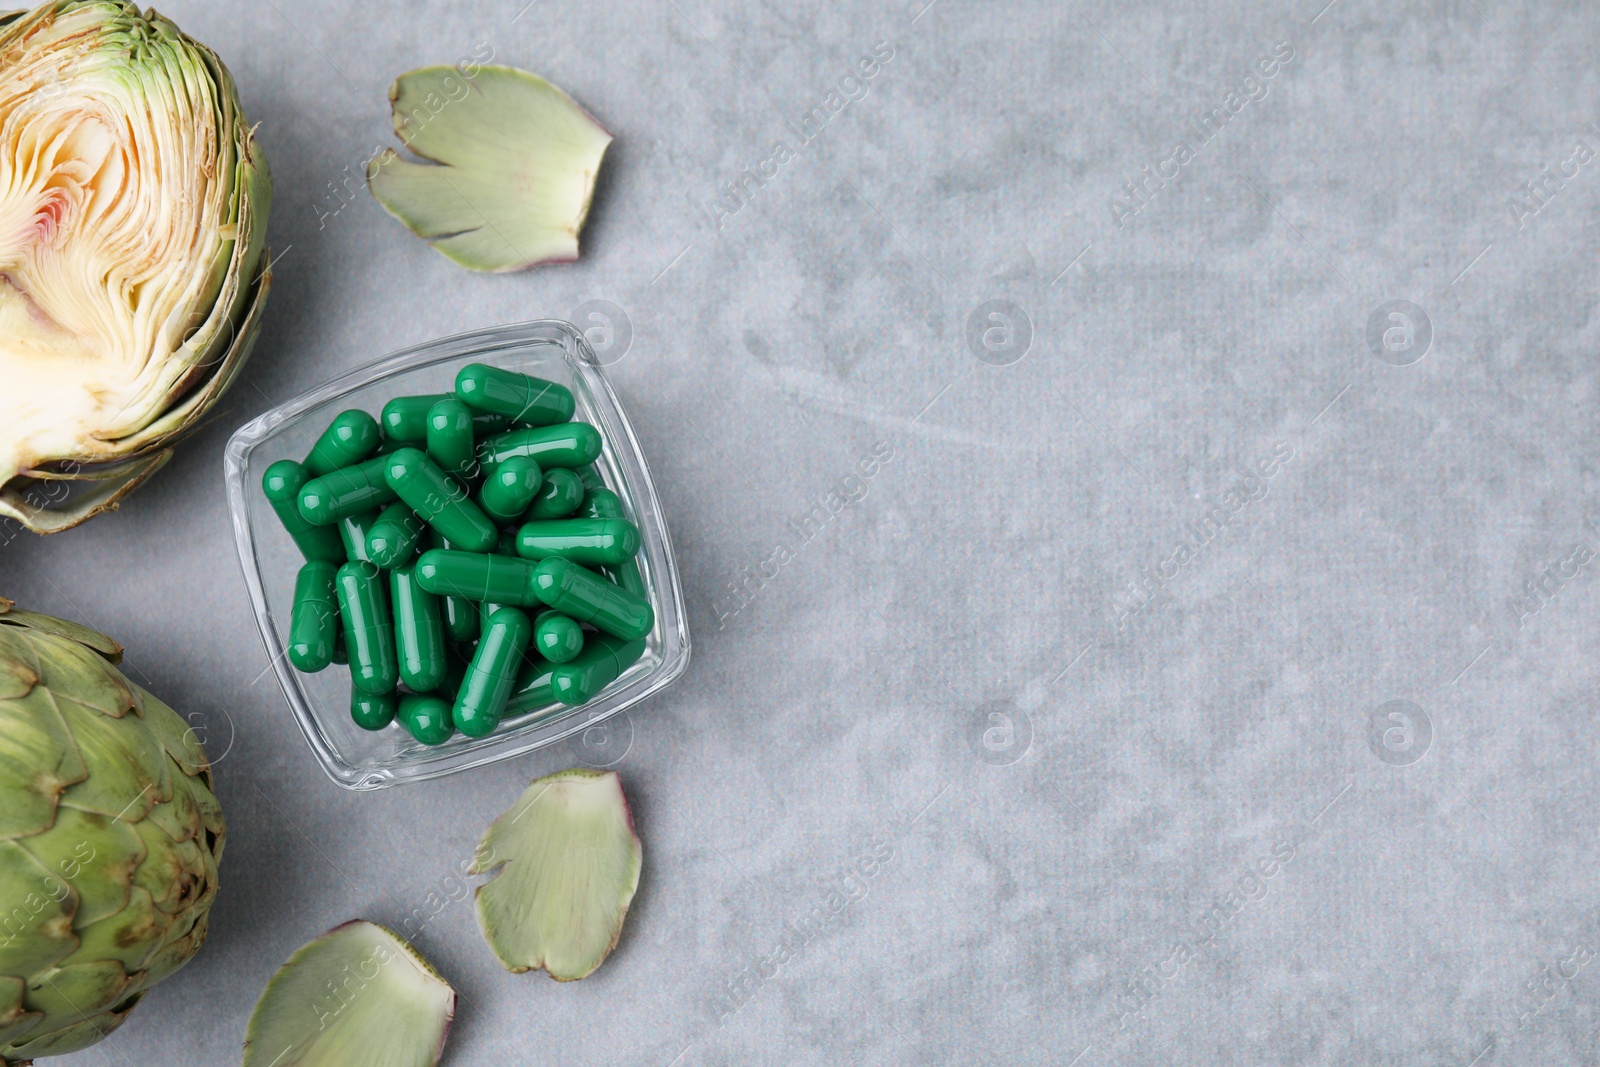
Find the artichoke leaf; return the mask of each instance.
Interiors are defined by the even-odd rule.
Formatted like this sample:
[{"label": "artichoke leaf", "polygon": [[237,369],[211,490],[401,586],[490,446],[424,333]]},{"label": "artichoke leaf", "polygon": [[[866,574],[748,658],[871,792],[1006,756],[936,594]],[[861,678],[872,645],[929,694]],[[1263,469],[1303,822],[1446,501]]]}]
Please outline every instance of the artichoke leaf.
[{"label": "artichoke leaf", "polygon": [[518,973],[542,967],[557,981],[579,980],[596,970],[617,943],[629,907],[637,889],[642,863],[642,849],[618,773],[576,768],[532,782],[513,807],[493,823],[481,839],[471,873],[497,872],[494,878],[477,889],[476,902],[480,929],[505,969]]},{"label": "artichoke leaf", "polygon": [[23,1006],[24,983],[22,979],[8,976],[0,976],[0,1044],[13,1042],[32,1029],[44,1018],[42,1013],[27,1011]]},{"label": "artichoke leaf", "polygon": [[22,1040],[6,1049],[12,1056],[24,1057],[24,1063],[31,1062],[30,1057],[45,1057],[65,1055],[91,1047],[119,1028],[143,996],[143,992],[131,993],[111,1009],[87,1018],[75,1011],[68,1016],[75,1021],[59,1029],[33,1032],[24,1035]]},{"label": "artichoke leaf", "polygon": [[134,823],[144,820],[155,805],[171,798],[170,764],[158,742],[143,729],[142,721],[136,716],[115,719],[61,694],[52,697],[81,755],[94,772],[61,801],[66,806]]},{"label": "artichoke leaf", "polygon": [[63,967],[106,960],[115,961],[129,976],[141,972],[160,944],[160,939],[171,920],[157,911],[147,891],[139,889],[129,894],[127,906],[113,915],[78,929],[80,944],[77,950],[62,963]]},{"label": "artichoke leaf", "polygon": [[409,944],[386,928],[358,920],[339,927],[297,950],[269,982],[251,1016],[242,1067],[431,1067],[438,1063],[454,1015],[456,993]]},{"label": "artichoke leaf", "polygon": [[174,711],[152,698],[141,689],[135,688],[140,699],[141,713],[147,727],[159,740],[171,758],[177,762],[187,776],[195,776],[209,770],[210,765],[199,736],[195,729]]},{"label": "artichoke leaf", "polygon": [[95,483],[93,489],[74,494],[58,505],[52,494],[33,493],[10,485],[0,489],[0,517],[12,518],[38,533],[57,533],[74,527],[99,514],[117,509],[121,500],[142,485],[171,459],[172,451],[168,449],[151,456],[141,457],[138,462],[109,475],[95,468],[79,466],[79,480]]},{"label": "artichoke leaf", "polygon": [[105,657],[98,651],[79,643],[76,637],[69,633],[63,633],[68,640],[36,644],[43,686],[58,691],[72,693],[74,701],[110,718],[120,718],[136,706],[136,699],[129,683],[118,673],[105,670]]},{"label": "artichoke leaf", "polygon": [[209,912],[202,912],[186,930],[182,923],[174,923],[167,931],[167,940],[147,962],[144,976],[134,982],[137,989],[147,988],[161,981],[186,965],[205,943],[209,926]]},{"label": "artichoke leaf", "polygon": [[0,841],[0,899],[7,908],[0,916],[0,975],[30,975],[47,969],[69,956],[79,945],[71,925],[79,900],[73,888],[37,862],[14,842]]},{"label": "artichoke leaf", "polygon": [[387,211],[450,259],[472,270],[506,272],[579,258],[578,238],[590,209],[601,162],[613,137],[560,88],[529,72],[502,66],[479,66],[470,77],[456,67],[434,66],[402,74],[390,88],[393,127],[409,149],[428,163],[412,163],[389,149],[369,162],[366,176],[373,195]]},{"label": "artichoke leaf", "polygon": [[[0,697],[0,839],[40,833],[54,825],[60,798],[69,787],[88,778],[87,767],[48,691],[35,689],[22,699]],[[0,641],[0,663],[9,658],[4,643]]]},{"label": "artichoke leaf", "polygon": [[46,971],[29,984],[23,1003],[32,1010],[44,1012],[48,1016],[93,1016],[111,1008],[127,994],[131,979],[116,959],[102,959],[96,961],[59,966]]},{"label": "artichoke leaf", "polygon": [[109,662],[118,663],[122,659],[123,647],[113,639],[86,626],[54,617],[15,608],[6,601],[6,610],[0,612],[0,626],[9,625],[28,628],[66,638],[100,652]]},{"label": "artichoke leaf", "polygon": [[42,668],[27,641],[5,626],[0,626],[0,699],[17,699],[27,696],[40,681]]}]

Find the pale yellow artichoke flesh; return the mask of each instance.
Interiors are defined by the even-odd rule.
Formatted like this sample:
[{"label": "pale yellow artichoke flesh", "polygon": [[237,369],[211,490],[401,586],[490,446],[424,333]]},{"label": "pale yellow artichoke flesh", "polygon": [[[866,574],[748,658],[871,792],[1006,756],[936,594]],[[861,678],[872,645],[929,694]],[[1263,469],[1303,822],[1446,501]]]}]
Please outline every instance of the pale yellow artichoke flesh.
[{"label": "pale yellow artichoke flesh", "polygon": [[233,81],[216,55],[160,16],[119,0],[63,1],[0,19],[0,512],[42,532],[68,527],[109,506],[167,460],[171,444],[194,425],[232,380],[253,342],[270,277],[262,267],[271,180],[240,109]]}]

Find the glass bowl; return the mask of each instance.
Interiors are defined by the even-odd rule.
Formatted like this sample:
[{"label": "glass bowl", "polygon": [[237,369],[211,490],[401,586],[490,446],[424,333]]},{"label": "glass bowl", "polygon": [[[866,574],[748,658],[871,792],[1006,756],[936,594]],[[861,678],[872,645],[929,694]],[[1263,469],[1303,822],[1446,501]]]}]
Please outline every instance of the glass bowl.
[{"label": "glass bowl", "polygon": [[[338,784],[357,791],[434,778],[510,758],[554,744],[639,703],[680,677],[691,655],[682,592],[669,537],[645,459],[627,417],[587,341],[575,327],[564,321],[541,320],[453,336],[401,351],[357,369],[259,416],[232,435],[225,456],[227,495],[240,560],[270,664],[299,725],[325,772]],[[362,408],[374,415],[394,396],[449,392],[459,369],[471,361],[527,373],[568,386],[576,398],[575,420],[593,423],[604,436],[604,449],[594,468],[624,504],[642,539],[638,562],[657,620],[642,658],[592,700],[580,706],[553,705],[509,719],[490,735],[472,739],[458,733],[439,747],[422,746],[396,725],[375,733],[360,729],[351,721],[349,670],[336,665],[316,674],[302,674],[287,661],[285,651],[296,575],[304,560],[262,493],[262,471],[280,458],[302,459],[334,416],[347,408]]]}]

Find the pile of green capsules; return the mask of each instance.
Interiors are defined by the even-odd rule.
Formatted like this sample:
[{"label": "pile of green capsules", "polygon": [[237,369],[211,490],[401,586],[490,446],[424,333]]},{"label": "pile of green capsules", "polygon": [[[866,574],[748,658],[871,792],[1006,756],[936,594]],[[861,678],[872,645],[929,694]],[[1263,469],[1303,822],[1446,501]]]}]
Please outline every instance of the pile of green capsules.
[{"label": "pile of green capsules", "polygon": [[338,414],[302,462],[282,459],[264,472],[264,493],[306,559],[295,584],[287,656],[298,670],[317,673],[333,663],[349,663],[352,683],[351,718],[362,728],[380,731],[396,720],[421,744],[440,745],[458,730],[469,738],[489,735],[504,718],[556,704],[579,705],[593,698],[641,657],[655,618],[636,560],[640,533],[592,469],[604,443],[596,427],[573,420],[575,398],[563,385],[481,364],[469,364],[457,374],[454,394],[397,397],[386,404],[378,421],[361,409]]}]

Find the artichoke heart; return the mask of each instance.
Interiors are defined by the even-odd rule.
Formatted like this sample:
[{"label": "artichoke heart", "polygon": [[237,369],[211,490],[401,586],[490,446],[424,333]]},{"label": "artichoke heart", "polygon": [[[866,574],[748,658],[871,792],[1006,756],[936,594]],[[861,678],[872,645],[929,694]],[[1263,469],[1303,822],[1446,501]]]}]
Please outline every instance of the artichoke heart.
[{"label": "artichoke heart", "polygon": [[235,377],[253,344],[270,281],[263,249],[272,184],[227,70],[212,50],[182,34],[171,21],[121,0],[62,0],[0,17],[0,513],[42,533],[68,528],[111,506],[168,460],[172,444],[195,426]]},{"label": "artichoke heart", "polygon": [[507,970],[518,973],[542,967],[557,981],[574,981],[591,975],[615,947],[640,879],[642,850],[618,773],[578,769],[553,774],[532,783],[513,807],[492,824],[482,838],[470,874],[495,873],[495,877],[476,891],[479,925],[493,952]]},{"label": "artichoke heart", "polygon": [[425,67],[399,76],[390,90],[393,128],[409,149],[430,163],[412,163],[388,148],[368,163],[367,178],[373,195],[387,211],[453,261],[475,271],[506,272],[579,258],[578,238],[590,208],[601,161],[613,137],[565,92],[536,75],[512,67],[475,65],[471,74],[450,66]]},{"label": "artichoke heart", "polygon": [[244,1067],[433,1067],[438,1063],[454,1016],[456,993],[413,948],[388,929],[363,920],[342,925],[298,949],[270,980],[250,1018],[243,1061]]}]

